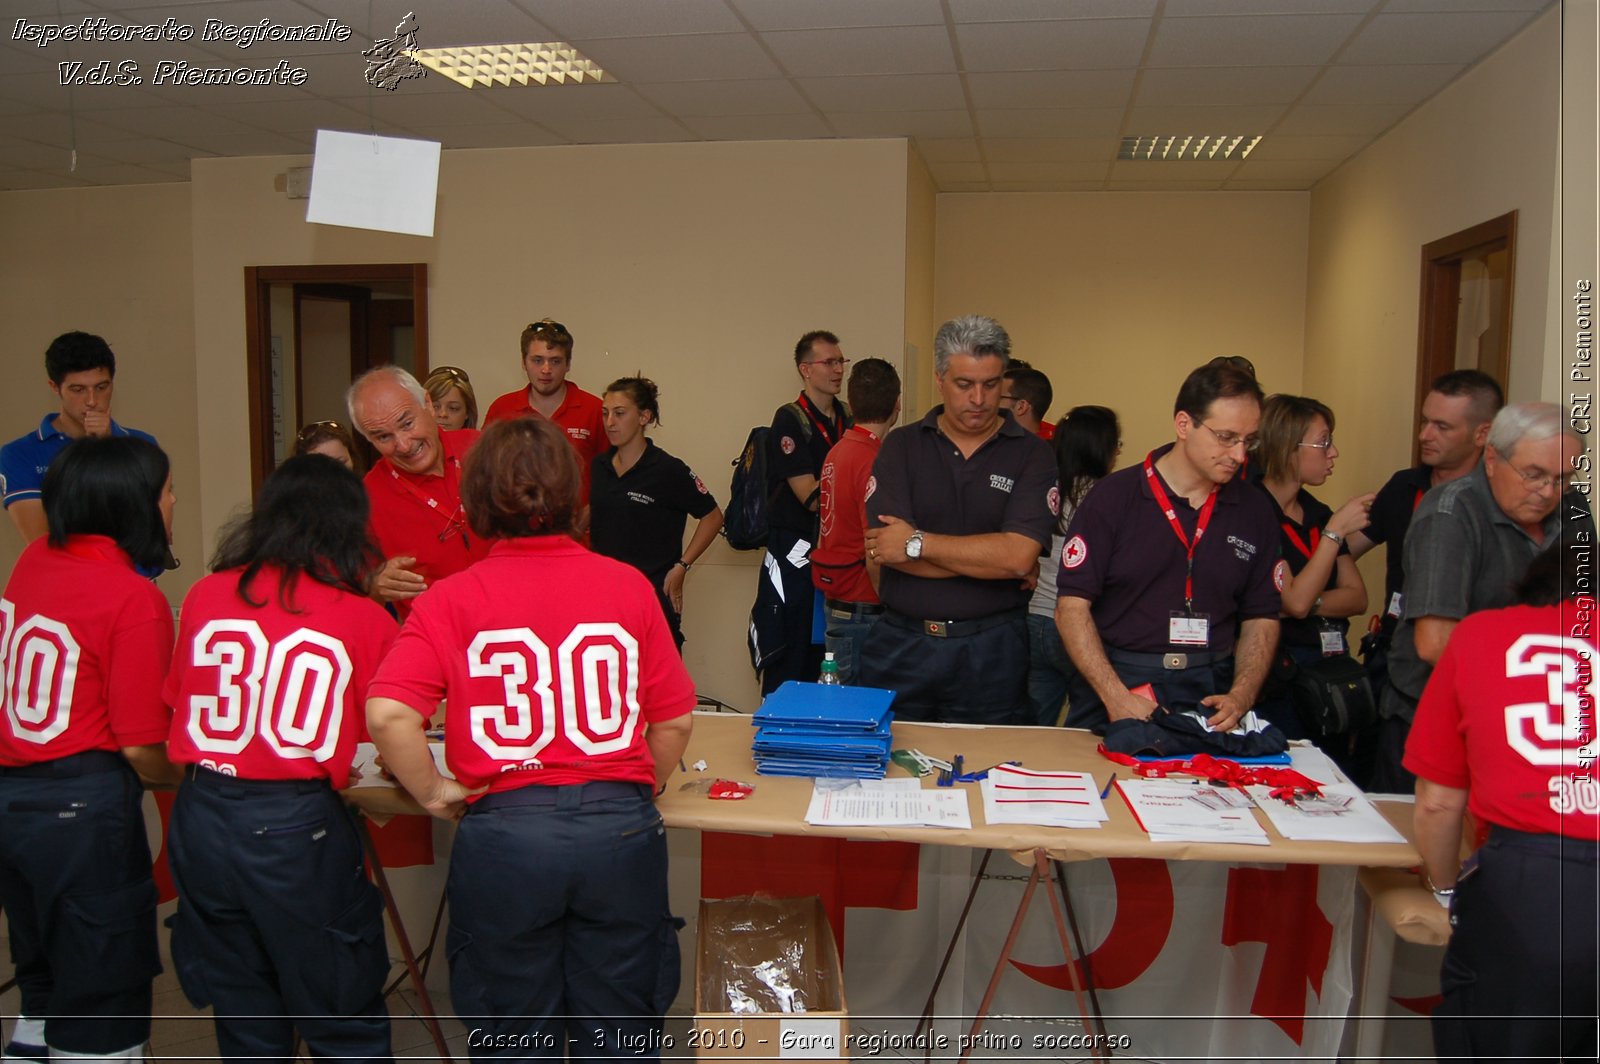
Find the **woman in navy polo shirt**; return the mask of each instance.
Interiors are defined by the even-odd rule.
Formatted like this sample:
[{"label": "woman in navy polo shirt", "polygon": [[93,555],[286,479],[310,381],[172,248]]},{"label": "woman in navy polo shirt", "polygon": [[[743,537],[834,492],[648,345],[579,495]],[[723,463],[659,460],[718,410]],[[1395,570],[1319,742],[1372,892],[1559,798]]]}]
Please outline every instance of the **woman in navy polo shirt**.
[{"label": "woman in navy polo shirt", "polygon": [[155,444],[130,436],[75,440],[52,462],[42,481],[42,499],[49,532],[22,552],[0,601],[0,705],[0,905],[5,908],[22,1012],[4,1056],[14,1058],[142,1059],[151,1024],[152,979],[160,970],[156,925],[157,897],[141,807],[144,780],[164,785],[178,782],[164,749],[170,714],[161,697],[161,682],[174,642],[171,610],[162,594],[140,569],[159,571],[167,552],[174,501],[167,457]]},{"label": "woman in navy polo shirt", "polygon": [[[385,763],[413,796],[437,817],[459,820],[448,877],[451,919],[447,944],[453,1004],[467,1026],[479,1032],[469,1044],[473,1057],[563,1057],[572,1040],[572,1057],[649,1059],[659,1055],[662,1018],[678,984],[677,922],[668,911],[666,838],[651,796],[662,792],[687,743],[696,694],[648,582],[630,566],[592,553],[572,538],[583,486],[576,457],[559,426],[545,418],[519,418],[490,425],[466,460],[460,491],[472,532],[493,544],[486,559],[437,583],[419,599],[368,690],[367,721]],[[445,759],[453,780],[438,772],[422,729],[445,698]]]},{"label": "woman in navy polo shirt", "polygon": [[[1280,529],[1280,558],[1273,576],[1283,599],[1279,651],[1297,665],[1306,665],[1325,656],[1348,653],[1348,618],[1364,613],[1369,599],[1362,577],[1344,541],[1346,536],[1367,526],[1374,493],[1355,495],[1335,512],[1305,489],[1322,485],[1332,474],[1339,451],[1333,440],[1334,415],[1326,405],[1312,398],[1278,394],[1269,397],[1262,408],[1259,455],[1263,477],[1260,486],[1273,502]],[[1287,692],[1269,681],[1265,699],[1255,708],[1293,740],[1307,735]]]},{"label": "woman in navy polo shirt", "polygon": [[[645,434],[646,427],[660,423],[657,385],[643,377],[630,377],[613,381],[602,396],[602,413],[610,450],[594,458],[591,479],[591,543],[596,552],[631,564],[651,579],[677,644],[682,645],[681,619],[684,580],[691,566],[709,546],[723,525],[723,513],[703,484],[684,463],[655,445]],[[688,516],[697,518],[697,527],[687,547],[682,544]]]}]

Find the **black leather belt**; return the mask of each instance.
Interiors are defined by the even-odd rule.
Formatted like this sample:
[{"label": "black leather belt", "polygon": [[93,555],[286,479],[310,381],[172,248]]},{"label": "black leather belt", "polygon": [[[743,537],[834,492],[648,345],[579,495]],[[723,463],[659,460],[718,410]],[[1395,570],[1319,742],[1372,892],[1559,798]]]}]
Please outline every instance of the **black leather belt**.
[{"label": "black leather belt", "polygon": [[825,606],[829,612],[845,615],[852,619],[882,615],[885,611],[885,607],[877,603],[853,602],[831,599],[825,599]]},{"label": "black leather belt", "polygon": [[1144,669],[1157,667],[1174,671],[1195,667],[1211,665],[1230,658],[1232,654],[1209,651],[1182,651],[1155,653],[1133,652],[1107,647],[1105,652],[1110,663]]},{"label": "black leather belt", "polygon": [[985,617],[966,620],[929,620],[913,618],[888,608],[883,615],[884,620],[901,628],[940,638],[957,638],[972,635],[1014,621],[1022,619],[1025,615],[1025,609],[1006,611]]},{"label": "black leather belt", "polygon": [[216,771],[197,764],[189,764],[184,772],[186,780],[207,790],[215,791],[228,798],[241,798],[254,795],[258,796],[311,793],[330,789],[332,785],[327,778],[260,779],[244,778]]},{"label": "black leather belt", "polygon": [[20,766],[10,766],[0,767],[0,776],[7,778],[27,779],[72,778],[129,768],[127,761],[120,753],[102,750],[89,750],[57,759]]},{"label": "black leather belt", "polygon": [[632,797],[653,800],[654,789],[648,785],[634,782],[616,781],[594,781],[588,783],[557,786],[531,784],[511,790],[486,794],[471,805],[472,810],[532,806],[557,806],[562,794],[577,790],[581,792],[579,804],[601,800]]},{"label": "black leather belt", "polygon": [[1571,837],[1545,833],[1532,833],[1496,825],[1490,825],[1490,839],[1513,848],[1559,856],[1592,860],[1600,849],[1600,841],[1578,837]]}]

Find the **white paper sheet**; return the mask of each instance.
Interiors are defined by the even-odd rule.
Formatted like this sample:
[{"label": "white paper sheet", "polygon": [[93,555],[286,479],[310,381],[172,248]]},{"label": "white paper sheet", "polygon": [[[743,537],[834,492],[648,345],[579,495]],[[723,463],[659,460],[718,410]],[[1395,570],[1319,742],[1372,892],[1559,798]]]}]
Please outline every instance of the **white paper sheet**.
[{"label": "white paper sheet", "polygon": [[1201,782],[1132,779],[1117,781],[1117,787],[1153,841],[1238,843],[1253,845],[1269,845],[1271,840],[1255,818],[1249,797],[1232,788],[1215,788]]},{"label": "white paper sheet", "polygon": [[990,824],[1032,824],[1092,828],[1099,827],[1108,817],[1092,775],[1080,772],[1050,772],[1011,766],[996,766],[981,783],[985,821]]},{"label": "white paper sheet", "polygon": [[1248,790],[1256,805],[1263,810],[1277,832],[1290,840],[1365,843],[1404,843],[1405,839],[1354,784],[1340,783],[1323,786],[1323,799],[1298,798],[1292,804],[1270,796],[1271,787],[1253,784]]},{"label": "white paper sheet", "polygon": [[[378,753],[376,745],[370,741],[357,744],[352,767],[352,773],[360,777],[354,787],[398,787],[398,782],[383,777],[376,763]],[[446,767],[444,746],[443,742],[429,741],[429,750],[441,775],[450,779],[454,779],[453,773]]]},{"label": "white paper sheet", "polygon": [[311,222],[431,237],[434,233],[441,142],[379,136],[375,134],[318,130],[313,161],[312,187],[305,220]]},{"label": "white paper sheet", "polygon": [[845,788],[814,787],[805,822],[816,825],[849,826],[895,825],[971,829],[971,819],[965,789],[934,789],[862,786]]}]

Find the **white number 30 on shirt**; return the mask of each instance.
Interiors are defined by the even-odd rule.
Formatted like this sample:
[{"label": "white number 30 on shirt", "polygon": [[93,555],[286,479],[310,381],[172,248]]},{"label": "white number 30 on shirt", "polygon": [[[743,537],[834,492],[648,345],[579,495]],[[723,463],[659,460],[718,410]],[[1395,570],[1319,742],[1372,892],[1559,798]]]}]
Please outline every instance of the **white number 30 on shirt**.
[{"label": "white number 30 on shirt", "polygon": [[503,702],[470,705],[470,729],[476,744],[495,760],[520,761],[535,758],[557,735],[557,716],[561,719],[561,734],[582,752],[593,757],[625,750],[632,746],[640,712],[638,700],[639,648],[634,635],[611,621],[577,624],[552,655],[549,646],[528,627],[481,631],[467,648],[469,676],[501,680]]}]

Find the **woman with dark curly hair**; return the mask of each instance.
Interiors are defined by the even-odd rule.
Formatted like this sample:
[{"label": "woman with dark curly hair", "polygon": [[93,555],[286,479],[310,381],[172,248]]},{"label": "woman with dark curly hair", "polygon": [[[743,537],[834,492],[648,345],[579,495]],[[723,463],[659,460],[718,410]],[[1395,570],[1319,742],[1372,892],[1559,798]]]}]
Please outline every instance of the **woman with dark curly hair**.
[{"label": "woman with dark curly hair", "polygon": [[[435,816],[459,820],[448,878],[451,922],[447,944],[453,1004],[465,1023],[484,1032],[472,1047],[475,1058],[509,1045],[517,1057],[565,1055],[570,1038],[573,1057],[657,1057],[663,1013],[675,995],[678,979],[677,921],[668,910],[665,833],[654,803],[687,744],[695,694],[650,583],[632,566],[590,552],[571,538],[583,485],[575,456],[560,427],[543,417],[492,423],[467,458],[460,492],[472,532],[493,542],[487,559],[440,581],[419,599],[369,691],[368,722],[385,762],[409,792]],[[453,779],[440,775],[422,729],[442,698],[446,701],[445,758]]]},{"label": "woman with dark curly hair", "polygon": [[169,742],[171,759],[188,767],[170,819],[170,865],[180,898],[171,946],[181,985],[196,1008],[213,1007],[219,1051],[224,1059],[287,1059],[293,1053],[296,1030],[318,1058],[384,1060],[390,1055],[390,1026],[381,988],[388,969],[380,895],[365,876],[360,838],[338,791],[348,785],[355,747],[363,732],[365,690],[397,629],[387,613],[367,596],[368,579],[383,561],[367,532],[368,498],[355,474],[321,454],[291,457],[265,481],[254,510],[225,530],[209,575],[194,585],[184,603],[177,646],[164,694],[175,711]]}]

